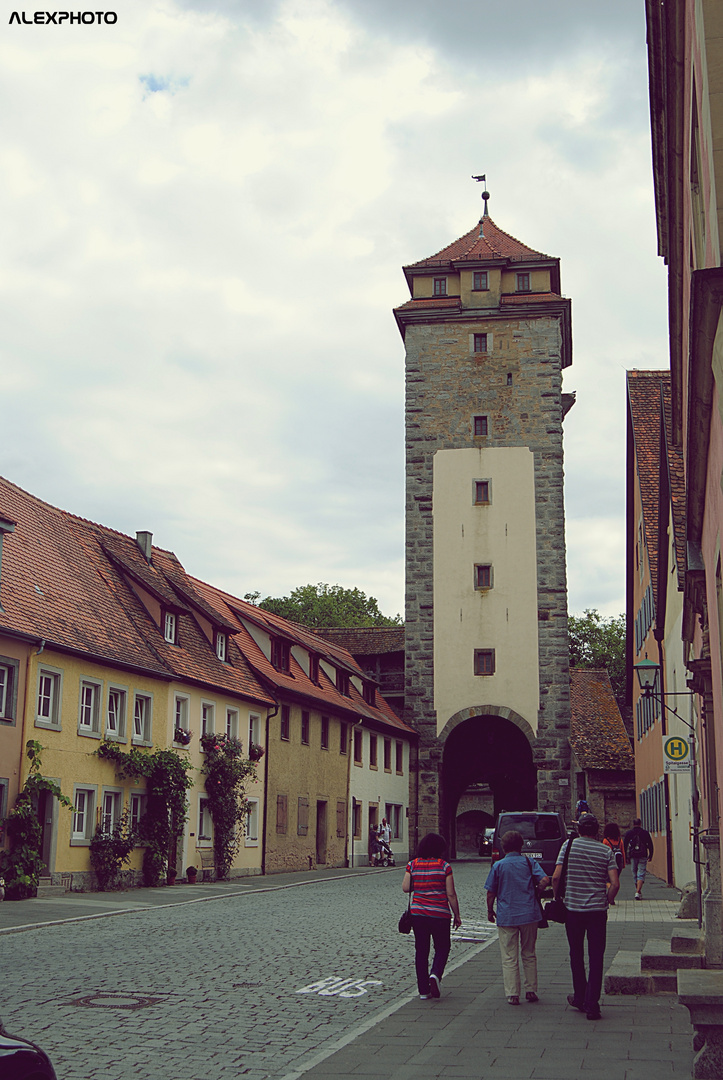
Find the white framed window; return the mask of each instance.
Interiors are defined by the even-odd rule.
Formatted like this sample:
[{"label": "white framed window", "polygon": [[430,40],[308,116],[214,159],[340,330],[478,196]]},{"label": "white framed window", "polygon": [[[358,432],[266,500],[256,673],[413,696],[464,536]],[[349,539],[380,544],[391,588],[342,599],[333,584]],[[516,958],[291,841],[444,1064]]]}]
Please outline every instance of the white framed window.
[{"label": "white framed window", "polygon": [[9,779],[10,778],[0,778],[0,820],[4,819],[8,812]]},{"label": "white framed window", "polygon": [[151,744],[151,738],[152,698],[148,695],[136,693],[134,698],[133,743]]},{"label": "white framed window", "polygon": [[189,732],[189,700],[188,696],[176,694],[174,701],[174,727],[176,729]]},{"label": "white framed window", "polygon": [[11,721],[16,717],[17,696],[17,690],[19,662],[9,657],[1,656],[0,661],[0,720]]},{"label": "white framed window", "polygon": [[227,658],[227,636],[225,632],[216,632],[216,654],[218,659],[223,662],[226,662]]},{"label": "white framed window", "polygon": [[238,739],[239,735],[239,709],[227,708],[226,713],[226,733],[229,739]]},{"label": "white framed window", "polygon": [[173,644],[177,644],[177,615],[166,610],[163,614],[163,630],[164,640],[169,643]]},{"label": "white framed window", "polygon": [[252,743],[258,745],[260,744],[260,716],[255,714],[249,713],[249,745]]},{"label": "white framed window", "polygon": [[202,701],[201,706],[201,736],[213,734],[215,730],[215,707],[214,703]]},{"label": "white framed window", "polygon": [[199,799],[198,842],[198,846],[211,846],[213,838],[213,824],[210,809],[209,799],[202,797]]},{"label": "white framed window", "polygon": [[94,832],[96,788],[75,787],[71,840],[71,844],[89,844]]},{"label": "white framed window", "polygon": [[107,836],[111,834],[120,821],[122,810],[122,791],[115,789],[103,789],[102,800],[101,820],[100,823],[103,834]]},{"label": "white framed window", "polygon": [[129,799],[130,811],[130,825],[134,832],[138,831],[140,823],[146,809],[146,794],[141,792],[132,792]]},{"label": "white framed window", "polygon": [[250,847],[258,846],[259,803],[258,799],[249,799],[248,801],[246,817],[245,846]]},{"label": "white framed window", "polygon": [[102,690],[102,685],[99,681],[88,678],[82,678],[80,684],[78,734],[100,738],[100,705]]},{"label": "white framed window", "polygon": [[126,736],[126,724],[127,690],[119,687],[110,687],[108,694],[108,704],[105,733],[107,738],[125,740]]},{"label": "white framed window", "polygon": [[44,667],[39,670],[38,677],[38,691],[35,726],[60,728],[60,711],[62,680],[61,671]]}]

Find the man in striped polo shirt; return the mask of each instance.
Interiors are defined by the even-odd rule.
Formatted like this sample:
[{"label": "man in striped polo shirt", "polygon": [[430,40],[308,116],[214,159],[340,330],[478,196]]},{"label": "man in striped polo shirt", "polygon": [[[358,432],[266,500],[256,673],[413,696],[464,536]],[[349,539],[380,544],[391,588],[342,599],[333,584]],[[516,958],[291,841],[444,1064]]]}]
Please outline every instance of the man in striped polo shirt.
[{"label": "man in striped polo shirt", "polygon": [[[614,899],[619,889],[619,876],[614,855],[611,849],[598,841],[599,824],[594,815],[583,812],[578,821],[579,836],[566,842],[560,850],[552,880],[554,895],[564,894],[564,903],[567,910],[566,924],[574,993],[566,998],[571,1007],[586,1012],[588,1020],[597,1020],[601,1018],[599,1001],[602,987],[608,903]],[[562,882],[562,866],[567,846],[571,844],[565,883]],[[589,970],[586,976],[584,949],[587,935]]]}]

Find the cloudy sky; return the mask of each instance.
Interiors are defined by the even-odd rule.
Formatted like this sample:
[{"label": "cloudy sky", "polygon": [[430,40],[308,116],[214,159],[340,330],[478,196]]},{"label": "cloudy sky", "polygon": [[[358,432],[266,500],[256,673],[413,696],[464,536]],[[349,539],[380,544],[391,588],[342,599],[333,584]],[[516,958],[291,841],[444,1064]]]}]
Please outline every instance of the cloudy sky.
[{"label": "cloudy sky", "polygon": [[0,85],[2,96],[0,251],[0,474],[55,505],[130,533],[149,528],[158,544],[173,549],[190,572],[236,592],[280,595],[303,583],[321,581],[362,588],[390,615],[403,609],[403,347],[390,310],[408,297],[400,266],[430,255],[474,225],[482,204],[470,174],[486,172],[494,221],[532,247],[561,257],[563,292],[573,300],[574,361],[564,380],[578,401],[566,420],[567,533],[571,611],[593,606],[610,615],[623,610],[624,371],[666,364],[665,273],[656,251],[647,102],[644,4],[633,0],[515,0],[243,0],[116,0],[116,25],[18,25],[9,21],[16,4],[0,0]]}]

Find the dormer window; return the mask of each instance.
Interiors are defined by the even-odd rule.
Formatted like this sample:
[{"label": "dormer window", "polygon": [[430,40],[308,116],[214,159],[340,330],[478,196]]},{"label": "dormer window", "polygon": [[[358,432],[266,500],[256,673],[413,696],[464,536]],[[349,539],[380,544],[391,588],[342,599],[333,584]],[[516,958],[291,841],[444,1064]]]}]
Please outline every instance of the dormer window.
[{"label": "dormer window", "polygon": [[375,695],[376,688],[374,683],[368,681],[364,681],[363,686],[363,696],[366,703],[373,706],[376,700],[376,693]]},{"label": "dormer window", "polygon": [[434,296],[447,296],[447,280],[445,276],[444,278],[434,278]]},{"label": "dormer window", "polygon": [[484,271],[474,272],[473,279],[473,291],[485,291],[489,289],[488,280],[488,272]]},{"label": "dormer window", "polygon": [[310,652],[309,657],[309,677],[312,682],[317,685],[319,684],[319,656]]},{"label": "dormer window", "polygon": [[271,663],[276,670],[287,673],[290,669],[290,651],[288,642],[281,639],[273,638],[271,642]]},{"label": "dormer window", "polygon": [[216,632],[215,643],[215,649],[217,658],[222,662],[226,662],[227,658],[227,647],[228,641],[226,633],[222,632]]},{"label": "dormer window", "polygon": [[517,283],[516,287],[518,292],[530,292],[530,273],[517,273],[516,278]]},{"label": "dormer window", "polygon": [[163,620],[163,630],[164,640],[169,643],[173,644],[177,644],[177,614],[168,611],[164,611],[162,616]]},{"label": "dormer window", "polygon": [[348,697],[350,693],[349,677],[348,673],[340,669],[336,669],[336,687],[339,692]]}]

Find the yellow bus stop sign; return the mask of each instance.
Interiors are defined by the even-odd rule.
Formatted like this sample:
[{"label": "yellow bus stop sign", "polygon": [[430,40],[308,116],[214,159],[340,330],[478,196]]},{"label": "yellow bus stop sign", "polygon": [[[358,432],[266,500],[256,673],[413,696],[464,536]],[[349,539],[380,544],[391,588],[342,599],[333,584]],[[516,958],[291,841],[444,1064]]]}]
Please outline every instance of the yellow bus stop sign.
[{"label": "yellow bus stop sign", "polygon": [[680,736],[672,736],[665,740],[663,747],[665,768],[665,772],[687,771],[690,766],[690,746],[688,740]]}]

